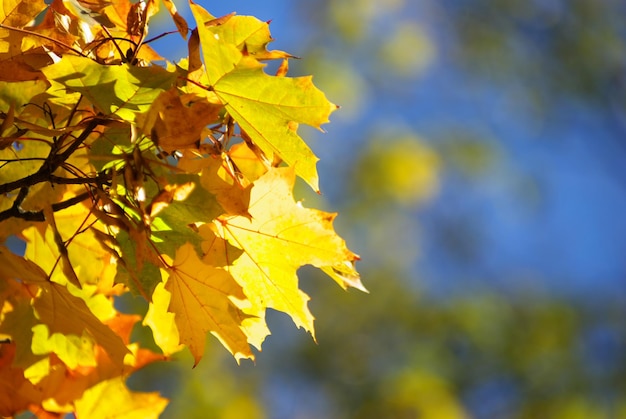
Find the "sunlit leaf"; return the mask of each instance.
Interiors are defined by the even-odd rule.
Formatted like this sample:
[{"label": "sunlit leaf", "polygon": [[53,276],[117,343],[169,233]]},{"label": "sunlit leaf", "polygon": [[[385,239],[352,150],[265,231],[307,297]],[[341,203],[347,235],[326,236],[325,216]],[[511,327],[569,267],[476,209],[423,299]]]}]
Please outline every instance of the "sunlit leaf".
[{"label": "sunlit leaf", "polygon": [[252,16],[233,16],[222,24],[209,27],[209,30],[227,43],[234,45],[245,55],[249,55],[258,60],[293,58],[293,56],[282,51],[267,51],[267,45],[274,40],[270,35],[269,22],[264,22]]},{"label": "sunlit leaf", "polygon": [[318,179],[316,167],[317,158],[297,133],[298,124],[302,123],[318,128],[329,120],[329,116],[337,107],[326,99],[325,95],[313,85],[311,77],[290,78],[269,76],[263,72],[261,66],[250,66],[240,68],[223,77],[214,88],[217,95],[226,105],[227,110],[251,139],[269,156],[279,155],[286,163],[295,168],[296,173],[306,181],[314,190],[318,191]]},{"label": "sunlit leaf", "polygon": [[203,8],[190,0],[190,7],[197,25],[197,29],[202,45],[202,55],[206,68],[206,74],[210,85],[214,85],[226,74],[232,71],[241,59],[242,55],[235,45],[227,42],[209,31],[206,25],[219,24],[219,22],[214,22],[215,18]]},{"label": "sunlit leaf", "polygon": [[170,355],[181,350],[185,346],[180,343],[180,336],[175,321],[175,314],[168,311],[170,305],[171,295],[164,287],[164,283],[159,283],[155,288],[152,294],[152,299],[145,317],[144,316],[143,324],[151,328],[155,342],[165,355]]},{"label": "sunlit leaf", "polygon": [[[47,78],[56,82],[66,90],[80,93],[90,101],[102,112],[107,115],[114,114],[121,118],[132,122],[138,113],[146,112],[161,92],[168,89],[174,82],[176,75],[158,66],[154,66],[142,68],[129,65],[105,66],[85,57],[66,55],[58,62],[41,70]],[[60,89],[50,93],[57,95],[63,95],[64,91]]]},{"label": "sunlit leaf", "polygon": [[95,419],[133,419],[139,417],[148,419],[152,418],[156,419],[165,408],[169,400],[162,397],[157,393],[147,393],[133,392],[128,389],[121,378],[116,378],[110,380],[104,381],[86,391],[80,399],[76,401],[76,413],[77,417],[87,417]]},{"label": "sunlit leaf", "polygon": [[204,352],[205,342],[207,331],[216,336],[237,359],[244,358],[253,358],[246,336],[240,328],[241,320],[245,317],[231,299],[245,299],[240,287],[226,270],[206,265],[199,259],[191,245],[184,245],[178,251],[172,267],[168,270],[169,276],[165,287],[171,294],[169,310],[175,314],[175,320],[179,331],[181,343],[187,345],[192,353],[197,365]]},{"label": "sunlit leaf", "polygon": [[[298,124],[303,123],[320,129],[321,125],[328,122],[330,114],[338,107],[326,99],[325,95],[313,85],[311,77],[290,78],[269,76],[262,71],[263,66],[251,57],[244,57],[238,50],[235,42],[243,42],[248,38],[241,29],[252,23],[248,21],[238,21],[244,25],[231,28],[220,35],[222,25],[229,25],[234,18],[226,19],[223,24],[211,25],[211,16],[207,16],[203,9],[192,3],[192,9],[198,25],[198,32],[202,49],[209,90],[213,91],[225,105],[228,112],[252,140],[271,158],[276,155],[295,168],[297,174],[303,178],[314,190],[318,191],[318,179],[316,165],[317,158],[297,133]],[[215,61],[222,63],[222,67],[214,66]],[[213,26],[220,29],[213,30]]]},{"label": "sunlit leaf", "polygon": [[321,267],[356,261],[359,257],[348,250],[343,240],[334,231],[332,224],[335,214],[305,208],[294,200],[292,193],[295,176],[293,169],[284,168],[271,170],[255,182],[251,193],[249,211],[251,218],[240,216],[221,216],[214,223],[216,234],[226,239],[230,244],[243,250],[243,254],[235,261],[229,271],[243,289],[253,306],[245,311],[263,319],[265,308],[272,308],[289,314],[297,325],[304,328],[313,334],[313,318],[307,306],[309,298],[298,286],[297,269],[305,264]]},{"label": "sunlit leaf", "polygon": [[83,300],[70,294],[65,286],[53,283],[41,285],[41,292],[33,303],[38,319],[43,323],[47,325],[50,333],[58,333],[69,335],[82,336],[84,332],[88,332],[107,352],[112,360],[121,366],[128,351],[121,338],[92,313]]}]

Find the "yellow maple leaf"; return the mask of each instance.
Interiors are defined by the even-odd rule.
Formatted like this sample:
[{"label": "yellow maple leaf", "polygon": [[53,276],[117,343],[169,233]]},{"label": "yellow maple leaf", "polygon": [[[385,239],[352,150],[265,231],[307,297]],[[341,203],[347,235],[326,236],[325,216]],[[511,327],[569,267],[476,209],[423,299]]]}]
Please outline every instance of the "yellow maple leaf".
[{"label": "yellow maple leaf", "polygon": [[162,351],[164,355],[168,356],[183,349],[184,345],[180,344],[180,339],[178,330],[175,321],[175,314],[168,311],[171,299],[171,295],[164,287],[163,283],[159,281],[152,294],[148,310],[143,321],[144,325],[150,327],[155,342]]},{"label": "yellow maple leaf", "polygon": [[195,360],[195,365],[199,362],[204,352],[206,336],[208,331],[218,338],[237,360],[244,358],[254,358],[248,343],[246,336],[240,327],[241,322],[246,316],[237,308],[232,299],[244,300],[245,296],[240,287],[226,270],[208,265],[201,261],[191,244],[187,243],[177,250],[173,266],[168,270],[169,276],[165,287],[171,294],[169,310],[175,314],[175,320],[180,336],[180,341],[188,346]]},{"label": "yellow maple leaf", "polygon": [[[53,281],[64,284],[69,278],[65,275],[71,268],[80,279],[80,284],[112,283],[112,278],[115,274],[115,266],[108,250],[104,248],[96,238],[94,229],[105,230],[102,226],[94,222],[98,219],[91,213],[88,207],[83,205],[75,205],[54,213],[54,217],[58,235],[63,242],[63,246],[59,248],[59,243],[55,242],[55,229],[50,225],[33,226],[23,231],[22,235],[27,243],[25,253],[25,259],[37,262],[38,266],[46,272]],[[67,261],[70,266],[63,265],[64,270],[57,266],[59,261],[62,257],[62,252],[67,253]],[[64,196],[73,196],[69,193]]]},{"label": "yellow maple leaf", "polygon": [[[298,288],[297,269],[304,265],[312,265],[319,268],[357,261],[359,256],[347,249],[344,240],[335,233],[332,224],[336,214],[305,208],[293,198],[292,191],[295,180],[294,168],[273,168],[255,182],[251,192],[249,211],[251,217],[237,216],[222,216],[215,220],[213,225],[217,235],[225,239],[232,245],[244,251],[228,270],[242,287],[252,306],[243,311],[258,317],[244,321],[247,333],[258,333],[266,308],[272,308],[289,314],[297,326],[304,328],[313,335],[313,317],[307,306],[308,296]],[[248,337],[255,346],[259,347],[264,337],[257,334]]]},{"label": "yellow maple leaf", "polygon": [[157,393],[147,393],[133,392],[128,389],[125,384],[123,378],[119,377],[102,382],[86,391],[80,399],[76,401],[76,416],[94,419],[150,418],[157,418],[167,405],[168,400],[162,397]]},{"label": "yellow maple leaf", "polygon": [[129,351],[120,337],[94,315],[84,300],[71,294],[65,286],[52,282],[40,283],[41,291],[33,303],[38,319],[47,326],[51,334],[58,333],[69,335],[82,336],[85,331],[93,337],[94,341],[103,347],[113,362],[120,366],[123,365],[124,358]]}]

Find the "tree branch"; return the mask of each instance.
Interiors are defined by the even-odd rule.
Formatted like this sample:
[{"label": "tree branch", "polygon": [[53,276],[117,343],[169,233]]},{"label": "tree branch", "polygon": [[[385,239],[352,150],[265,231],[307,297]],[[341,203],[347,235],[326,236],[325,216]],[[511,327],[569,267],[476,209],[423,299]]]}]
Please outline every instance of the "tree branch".
[{"label": "tree branch", "polygon": [[71,154],[75,152],[78,147],[82,144],[98,125],[102,124],[106,121],[96,118],[89,121],[82,133],[77,137],[75,141],[71,144],[62,153],[57,154],[54,147],[44,162],[37,172],[20,179],[0,185],[0,195],[6,194],[16,189],[27,187],[28,188],[42,182],[49,181],[53,173]]},{"label": "tree branch", "polygon": [[[45,221],[45,218],[43,210],[37,211],[26,211],[20,208],[21,200],[19,203],[17,198],[12,207],[4,211],[0,212],[0,222],[10,218],[19,218],[28,221],[34,221],[41,222]],[[89,192],[85,192],[74,197],[62,202],[52,204],[53,213],[77,204],[91,197],[93,193]]]}]

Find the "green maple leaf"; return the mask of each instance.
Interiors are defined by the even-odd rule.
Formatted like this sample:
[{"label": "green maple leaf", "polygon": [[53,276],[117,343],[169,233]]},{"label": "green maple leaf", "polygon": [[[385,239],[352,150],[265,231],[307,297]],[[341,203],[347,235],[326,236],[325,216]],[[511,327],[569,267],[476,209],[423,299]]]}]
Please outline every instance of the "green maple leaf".
[{"label": "green maple leaf", "polygon": [[152,103],[161,92],[168,89],[175,82],[176,76],[174,72],[170,72],[159,66],[143,67],[132,66],[128,64],[109,66],[99,64],[88,58],[77,56],[67,55],[55,64],[43,68],[42,71],[49,81],[55,82],[49,90],[50,95],[64,96],[64,90],[80,93],[98,108],[105,115],[114,114],[127,121],[134,121],[136,114],[146,112]]}]

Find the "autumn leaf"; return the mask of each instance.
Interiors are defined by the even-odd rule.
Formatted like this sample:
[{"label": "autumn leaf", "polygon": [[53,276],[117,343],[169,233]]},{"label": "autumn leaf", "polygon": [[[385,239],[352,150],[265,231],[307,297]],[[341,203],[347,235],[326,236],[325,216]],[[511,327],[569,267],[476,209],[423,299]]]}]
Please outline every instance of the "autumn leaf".
[{"label": "autumn leaf", "polygon": [[200,182],[203,187],[216,196],[218,202],[228,214],[247,216],[251,185],[244,186],[238,178],[236,173],[230,173],[228,164],[230,158],[226,153],[216,158],[206,159],[206,166],[203,170],[200,178]]},{"label": "autumn leaf", "polygon": [[[151,230],[153,242],[160,252],[173,258],[178,248],[186,243],[191,243],[199,252],[201,239],[198,235],[195,227],[196,223],[208,223],[224,211],[217,201],[216,197],[203,187],[198,186],[194,188],[185,199],[163,209],[152,222]],[[198,182],[198,177],[194,175],[178,174],[171,174],[166,176],[171,184],[184,184],[188,182]]]},{"label": "autumn leaf", "polygon": [[[5,170],[0,170],[0,183],[10,183],[32,174],[41,168],[41,161],[49,154],[50,148],[45,142],[35,141],[25,141],[19,143],[17,147],[8,147],[0,151],[0,158],[9,161],[4,167]],[[0,209],[4,209],[13,204],[6,196],[0,202]]]},{"label": "autumn leaf", "polygon": [[175,314],[175,319],[179,332],[181,342],[188,346],[195,359],[195,365],[199,362],[204,352],[207,331],[217,337],[236,359],[247,358],[254,359],[246,337],[240,327],[240,321],[245,317],[231,299],[245,299],[240,287],[226,270],[206,265],[199,259],[191,245],[187,244],[179,248],[172,266],[168,271],[169,276],[165,287],[171,294],[169,310]]},{"label": "autumn leaf", "polygon": [[344,289],[352,287],[364,292],[369,293],[360,280],[360,276],[356,269],[354,260],[350,261],[347,260],[329,267],[328,265],[320,268],[339,284]]},{"label": "autumn leaf", "polygon": [[236,144],[231,147],[228,153],[229,157],[233,160],[241,172],[249,182],[254,182],[268,170],[268,166],[261,161],[256,153],[248,147],[247,143],[239,143],[241,144]]},{"label": "autumn leaf", "polygon": [[30,405],[40,403],[42,399],[42,394],[33,384],[24,377],[22,369],[13,367],[12,364],[15,353],[15,344],[2,344],[0,347],[0,415],[7,417],[13,416],[14,413],[24,410]]},{"label": "autumn leaf", "polygon": [[152,294],[152,298],[147,312],[142,323],[149,327],[152,331],[155,342],[165,355],[170,355],[181,350],[185,346],[180,343],[180,336],[175,321],[175,314],[168,311],[171,299],[171,295],[165,288],[163,283],[159,282]]},{"label": "autumn leaf", "polygon": [[24,26],[34,19],[46,6],[43,0],[4,0],[0,8],[0,24],[19,28]]},{"label": "autumn leaf", "polygon": [[213,86],[226,74],[233,70],[242,57],[242,53],[238,50],[236,46],[221,39],[210,32],[206,25],[211,25],[215,18],[203,8],[190,0],[189,4],[195,20],[202,47],[202,56],[204,60],[206,76],[210,85]]},{"label": "autumn leaf", "polygon": [[161,281],[161,277],[158,264],[152,262],[159,257],[151,247],[151,243],[147,235],[147,231],[139,230],[132,230],[129,232],[121,231],[116,238],[119,251],[121,257],[117,262],[117,273],[115,278],[115,282],[125,284],[129,291],[136,295],[141,295],[149,299],[154,289]]},{"label": "autumn leaf", "polygon": [[85,331],[89,333],[99,345],[103,347],[113,361],[119,366],[123,365],[124,357],[129,352],[120,337],[95,316],[83,300],[69,293],[66,287],[58,284],[49,282],[41,285],[41,291],[33,303],[38,319],[47,326],[50,333],[58,333],[69,335],[82,336]]},{"label": "autumn leaf", "polygon": [[[42,358],[41,356],[35,355],[31,349],[32,345],[33,335],[32,329],[38,322],[35,316],[31,302],[32,299],[31,292],[36,292],[36,287],[29,287],[24,284],[0,274],[0,317],[2,320],[0,323],[0,333],[15,344],[15,356],[12,362],[12,366],[25,369]],[[1,260],[0,266],[5,266],[7,260]],[[11,278],[16,278],[23,277],[21,275],[12,275]],[[19,261],[16,255],[14,261]]]},{"label": "autumn leaf", "polygon": [[[47,86],[44,80],[15,80],[16,77],[35,77],[33,73],[27,72],[29,68],[24,68],[21,64],[19,67],[15,65],[10,68],[7,64],[3,64],[3,76],[0,76],[0,105],[0,111],[7,112],[12,105],[18,111],[18,115],[22,112],[22,107],[30,101],[33,96],[40,94],[46,91]],[[10,73],[12,80],[1,80],[8,78]]]},{"label": "autumn leaf", "polygon": [[143,130],[146,135],[150,135],[155,144],[168,152],[190,148],[197,148],[202,138],[202,132],[206,125],[217,122],[220,112],[223,108],[222,103],[211,103],[204,97],[191,93],[179,94],[177,88],[171,88],[158,96],[151,105],[143,123]]},{"label": "autumn leaf", "polygon": [[162,397],[157,393],[150,393],[132,392],[126,387],[122,378],[118,377],[110,380],[104,381],[87,390],[80,399],[75,402],[76,406],[76,417],[80,418],[101,419],[134,419],[139,417],[148,419],[152,418],[156,419],[165,408],[169,400]]},{"label": "autumn leaf", "polygon": [[52,51],[58,55],[68,51],[71,46],[80,39],[77,32],[71,33],[72,22],[76,26],[77,19],[72,20],[69,15],[72,13],[65,7],[62,0],[55,0],[50,3],[42,20],[35,26],[31,28],[32,32],[43,36],[30,35],[25,37],[22,43],[23,49],[32,49],[40,47],[44,47],[47,51]]},{"label": "autumn leaf", "polygon": [[[292,190],[295,180],[294,170],[290,168],[274,168],[256,181],[251,193],[249,211],[251,217],[237,216],[221,216],[214,223],[217,236],[225,239],[232,245],[243,250],[243,254],[232,264],[229,271],[242,288],[253,307],[243,310],[262,319],[266,308],[272,308],[289,314],[297,326],[302,327],[313,334],[313,318],[307,306],[309,298],[298,286],[297,269],[305,264],[321,267],[356,261],[359,257],[347,249],[344,241],[334,231],[332,224],[336,214],[305,208],[294,200]],[[261,345],[257,339],[254,344]]]},{"label": "autumn leaf", "polygon": [[186,39],[189,31],[188,25],[185,19],[181,16],[172,0],[163,0],[164,5],[170,14],[179,32],[184,39]]},{"label": "autumn leaf", "polygon": [[[152,362],[163,360],[163,356],[154,353],[146,349],[137,348],[137,344],[129,342],[130,333],[137,320],[137,316],[119,314],[106,321],[107,326],[128,346],[129,352],[125,358],[122,367],[117,363],[98,345],[94,349],[97,365],[93,367],[87,366],[79,366],[74,369],[70,368],[53,355],[46,359],[47,363],[40,368],[37,364],[25,371],[30,381],[37,383],[37,388],[43,392],[45,399],[41,406],[46,410],[60,412],[74,411],[73,405],[76,400],[84,396],[85,392],[102,382],[114,379],[123,380],[131,373]],[[124,406],[119,406],[119,411],[124,411]]]},{"label": "autumn leaf", "polygon": [[71,207],[55,213],[54,217],[58,235],[63,243],[57,243],[53,226],[30,227],[22,233],[27,242],[25,253],[26,258],[37,263],[39,267],[43,268],[50,277],[59,283],[65,284],[66,280],[62,269],[58,265],[63,258],[62,252],[67,254],[67,259],[63,263],[69,262],[70,267],[64,269],[73,269],[80,278],[81,284],[96,284],[101,281],[109,282],[115,274],[112,257],[108,250],[96,239],[94,230],[103,228],[96,225],[96,218],[87,207],[80,205],[75,205]]},{"label": "autumn leaf", "polygon": [[31,261],[25,259],[11,252],[7,247],[0,245],[0,279],[4,281],[9,280],[19,280],[34,283],[39,283],[47,280],[47,274],[39,265]]}]

